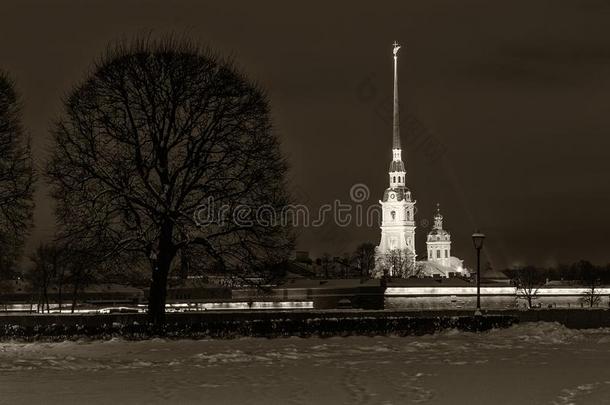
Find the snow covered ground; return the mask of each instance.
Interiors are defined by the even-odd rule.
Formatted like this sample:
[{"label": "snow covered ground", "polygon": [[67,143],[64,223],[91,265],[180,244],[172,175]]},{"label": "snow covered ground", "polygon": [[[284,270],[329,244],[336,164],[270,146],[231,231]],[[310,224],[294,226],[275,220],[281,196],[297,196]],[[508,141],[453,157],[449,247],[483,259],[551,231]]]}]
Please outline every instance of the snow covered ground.
[{"label": "snow covered ground", "polygon": [[398,404],[411,403],[456,404],[512,404],[516,403],[569,404],[610,404],[610,329],[570,330],[556,324],[531,323],[479,334],[450,331],[419,337],[386,337],[310,338],[214,340],[155,340],[132,342],[116,339],[101,342],[26,343],[8,342],[0,343],[0,403],[13,404],[48,403],[75,404],[167,403],[256,404]]}]

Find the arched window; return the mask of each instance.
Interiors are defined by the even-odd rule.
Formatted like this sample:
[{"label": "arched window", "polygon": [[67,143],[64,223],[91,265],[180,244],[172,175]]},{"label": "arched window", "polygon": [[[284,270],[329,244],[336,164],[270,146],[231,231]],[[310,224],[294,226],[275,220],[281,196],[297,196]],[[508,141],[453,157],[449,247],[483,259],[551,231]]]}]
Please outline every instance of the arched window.
[{"label": "arched window", "polygon": [[406,217],[407,221],[410,221],[411,219],[410,211],[407,210],[406,213]]},{"label": "arched window", "polygon": [[391,215],[393,221],[394,219],[395,221],[396,213],[395,211],[391,211]]},{"label": "arched window", "polygon": [[393,176],[393,182],[396,183],[396,176]]}]

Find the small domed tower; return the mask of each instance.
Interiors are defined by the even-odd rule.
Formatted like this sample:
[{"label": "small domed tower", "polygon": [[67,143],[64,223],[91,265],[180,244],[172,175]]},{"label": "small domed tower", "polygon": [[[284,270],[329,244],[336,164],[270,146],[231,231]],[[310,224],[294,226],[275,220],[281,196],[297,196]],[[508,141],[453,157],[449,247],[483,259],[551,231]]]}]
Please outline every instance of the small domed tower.
[{"label": "small domed tower", "polygon": [[434,225],[432,230],[428,233],[427,242],[428,261],[435,262],[443,266],[450,267],[451,249],[451,238],[449,233],[443,229],[443,217],[440,211],[440,205],[437,203],[437,211],[434,217]]}]

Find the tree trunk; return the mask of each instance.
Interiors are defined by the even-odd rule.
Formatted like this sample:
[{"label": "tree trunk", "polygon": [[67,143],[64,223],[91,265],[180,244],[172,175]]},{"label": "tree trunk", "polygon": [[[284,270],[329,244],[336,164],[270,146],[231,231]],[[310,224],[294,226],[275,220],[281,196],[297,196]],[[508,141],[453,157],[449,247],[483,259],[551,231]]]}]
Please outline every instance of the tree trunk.
[{"label": "tree trunk", "polygon": [[171,221],[167,221],[162,226],[159,241],[157,257],[151,260],[152,272],[152,277],[149,295],[148,313],[150,322],[156,327],[163,325],[165,321],[165,310],[167,291],[167,282],[171,264],[176,254],[175,248],[173,244],[173,225]]},{"label": "tree trunk", "polygon": [[58,300],[59,313],[62,313],[62,283],[60,280],[58,288],[58,296],[57,300]]},{"label": "tree trunk", "polygon": [[163,259],[160,256],[159,260],[154,260],[152,266],[152,277],[149,295],[148,312],[150,324],[151,323],[157,327],[165,323],[165,310],[167,291],[167,282],[171,260],[167,258]]},{"label": "tree trunk", "polygon": [[[39,313],[41,312],[42,296],[42,287],[38,287],[37,302],[36,312]],[[44,313],[44,308],[42,305],[42,307]]]},{"label": "tree trunk", "polygon": [[45,284],[43,288],[43,311],[42,311],[44,314],[44,308],[46,304],[46,309],[47,313],[50,313],[49,303],[48,294],[48,286]]},{"label": "tree trunk", "polygon": [[63,289],[64,273],[63,268],[62,270],[57,272],[58,275],[57,278],[58,295],[57,298],[59,310],[59,313],[62,313],[63,295]]},{"label": "tree trunk", "polygon": [[73,281],[72,302],[71,307],[71,313],[74,313],[76,307],[79,284],[80,278],[80,273],[75,276],[75,277]]}]

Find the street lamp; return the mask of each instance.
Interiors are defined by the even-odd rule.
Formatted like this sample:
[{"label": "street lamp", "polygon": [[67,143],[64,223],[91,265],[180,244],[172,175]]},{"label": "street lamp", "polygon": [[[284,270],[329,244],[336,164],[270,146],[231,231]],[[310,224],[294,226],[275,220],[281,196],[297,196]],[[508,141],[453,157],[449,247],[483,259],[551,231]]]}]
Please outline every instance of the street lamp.
[{"label": "street lamp", "polygon": [[485,235],[478,230],[472,234],[472,238],[474,246],[477,252],[477,303],[476,308],[475,315],[481,315],[480,302],[480,252],[482,248],[484,239],[485,239]]}]

